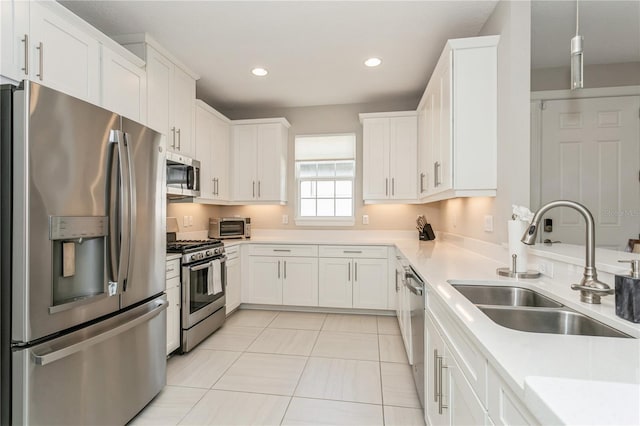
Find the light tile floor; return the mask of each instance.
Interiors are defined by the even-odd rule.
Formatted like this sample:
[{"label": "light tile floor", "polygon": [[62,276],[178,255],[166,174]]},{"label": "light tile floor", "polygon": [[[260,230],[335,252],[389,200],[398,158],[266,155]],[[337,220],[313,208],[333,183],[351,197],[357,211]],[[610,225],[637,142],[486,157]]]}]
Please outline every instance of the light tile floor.
[{"label": "light tile floor", "polygon": [[167,386],[130,424],[136,425],[390,425],[424,426],[422,413],[396,318],[380,316],[241,310],[228,318],[224,326],[187,355],[175,355],[168,361]]}]

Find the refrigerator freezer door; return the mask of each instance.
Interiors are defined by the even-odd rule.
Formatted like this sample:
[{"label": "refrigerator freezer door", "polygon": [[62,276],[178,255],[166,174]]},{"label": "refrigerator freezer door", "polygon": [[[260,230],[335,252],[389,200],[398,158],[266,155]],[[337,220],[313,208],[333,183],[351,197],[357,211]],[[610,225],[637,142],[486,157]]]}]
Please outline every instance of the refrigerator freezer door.
[{"label": "refrigerator freezer door", "polygon": [[12,424],[47,425],[108,425],[125,424],[163,388],[166,382],[166,297],[162,296],[147,303],[81,330],[30,348],[13,352],[13,413]]},{"label": "refrigerator freezer door", "polygon": [[161,134],[128,119],[122,118],[122,130],[127,141],[132,182],[131,192],[132,196],[131,210],[132,226],[129,269],[128,278],[124,290],[121,295],[122,307],[130,306],[161,293],[165,290],[166,224],[166,188],[165,184],[166,162],[166,142]]},{"label": "refrigerator freezer door", "polygon": [[[109,171],[107,165],[112,145],[108,143],[111,130],[120,128],[120,116],[96,106],[31,82],[24,82],[26,88],[13,92],[13,151],[14,167],[13,198],[13,246],[12,339],[18,342],[29,342],[117,311],[119,307],[119,297],[110,297],[106,277],[108,228],[99,232],[108,212],[106,205],[106,188]],[[62,248],[64,243],[75,243],[75,270],[73,276],[64,277],[62,270],[64,254]],[[52,230],[67,219],[66,225],[73,223],[74,230],[66,229],[62,235]]]}]

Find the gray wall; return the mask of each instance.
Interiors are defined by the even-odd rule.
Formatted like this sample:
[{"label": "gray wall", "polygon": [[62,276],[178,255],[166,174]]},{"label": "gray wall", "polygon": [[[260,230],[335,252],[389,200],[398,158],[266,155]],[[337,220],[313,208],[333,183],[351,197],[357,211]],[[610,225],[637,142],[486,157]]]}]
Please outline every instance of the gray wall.
[{"label": "gray wall", "polygon": [[[626,86],[640,85],[640,62],[631,62],[627,63],[622,63],[591,65],[584,65],[584,82],[585,88],[592,88]],[[531,70],[531,91],[556,90],[568,90],[570,87],[570,66],[565,67],[535,69]]]}]

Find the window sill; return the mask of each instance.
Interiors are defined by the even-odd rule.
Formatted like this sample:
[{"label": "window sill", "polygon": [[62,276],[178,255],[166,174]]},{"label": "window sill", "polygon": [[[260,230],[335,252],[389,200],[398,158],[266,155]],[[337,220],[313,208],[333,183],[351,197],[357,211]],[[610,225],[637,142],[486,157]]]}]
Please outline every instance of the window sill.
[{"label": "window sill", "polygon": [[355,217],[333,218],[306,218],[295,217],[295,224],[298,226],[317,226],[321,227],[342,226],[355,226]]}]

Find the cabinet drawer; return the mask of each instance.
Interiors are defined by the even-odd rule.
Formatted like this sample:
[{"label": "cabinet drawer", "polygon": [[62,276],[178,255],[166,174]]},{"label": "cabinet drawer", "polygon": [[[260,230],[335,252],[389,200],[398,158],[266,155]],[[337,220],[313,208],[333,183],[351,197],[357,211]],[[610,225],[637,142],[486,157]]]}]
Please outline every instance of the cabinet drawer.
[{"label": "cabinet drawer", "polygon": [[239,256],[240,247],[238,245],[234,245],[236,246],[225,247],[225,251],[228,261],[235,259],[237,259]]},{"label": "cabinet drawer", "polygon": [[428,294],[427,299],[428,309],[430,310],[443,334],[448,341],[453,353],[458,361],[460,369],[473,388],[481,402],[486,405],[487,362],[485,358],[472,342],[449,315],[438,298],[432,294]]},{"label": "cabinet drawer", "polygon": [[178,277],[179,279],[180,273],[180,258],[168,261],[167,260],[166,267],[166,279],[168,280],[171,278]]},{"label": "cabinet drawer", "polygon": [[368,246],[330,245],[324,245],[319,247],[319,257],[336,257],[343,258],[347,257],[352,258],[388,258],[388,248],[385,246]]},{"label": "cabinet drawer", "polygon": [[248,249],[248,254],[254,256],[268,256],[291,257],[318,257],[318,245],[282,245],[260,244],[251,244]]},{"label": "cabinet drawer", "polygon": [[178,287],[179,289],[180,285],[180,277],[174,277],[170,279],[167,279],[166,284],[166,290],[167,290]]}]

